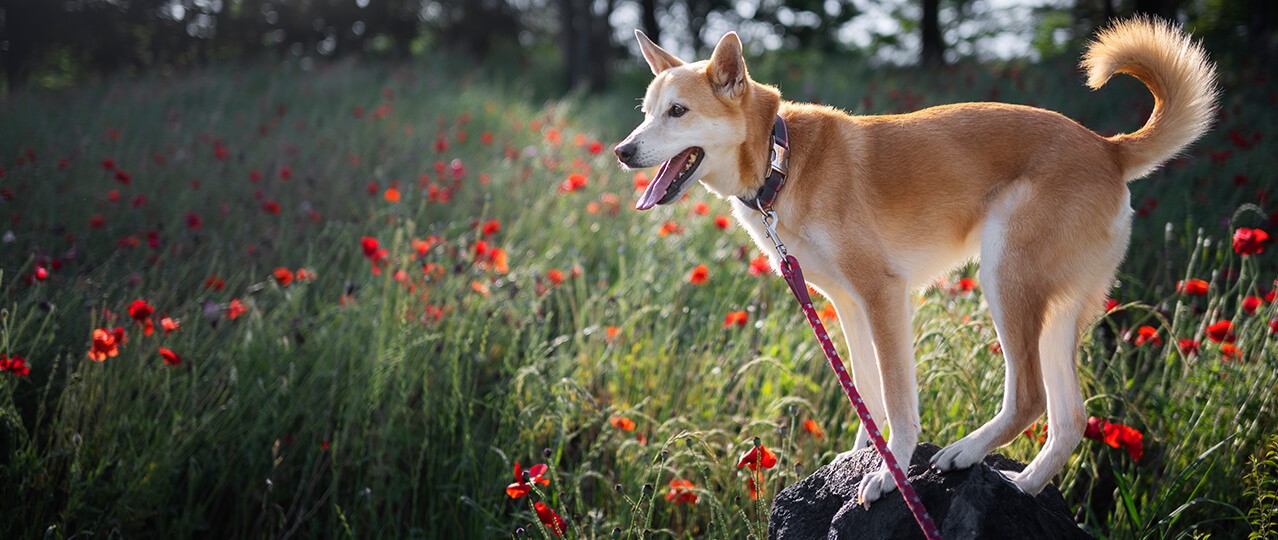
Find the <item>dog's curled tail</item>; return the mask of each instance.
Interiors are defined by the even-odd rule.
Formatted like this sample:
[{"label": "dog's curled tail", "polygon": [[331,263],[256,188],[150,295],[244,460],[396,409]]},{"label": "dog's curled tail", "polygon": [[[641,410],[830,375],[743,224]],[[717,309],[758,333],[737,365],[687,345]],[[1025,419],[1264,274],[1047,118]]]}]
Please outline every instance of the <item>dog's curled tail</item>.
[{"label": "dog's curled tail", "polygon": [[1117,135],[1108,139],[1117,145],[1125,180],[1131,181],[1144,176],[1175,155],[1202,135],[1212,124],[1217,96],[1216,73],[1203,48],[1180,29],[1167,22],[1147,17],[1138,17],[1119,22],[1100,32],[1083,57],[1081,65],[1087,74],[1087,85],[1094,90],[1100,88],[1116,73],[1126,73],[1139,79],[1149,88],[1155,99],[1153,111],[1145,125],[1134,133]]}]

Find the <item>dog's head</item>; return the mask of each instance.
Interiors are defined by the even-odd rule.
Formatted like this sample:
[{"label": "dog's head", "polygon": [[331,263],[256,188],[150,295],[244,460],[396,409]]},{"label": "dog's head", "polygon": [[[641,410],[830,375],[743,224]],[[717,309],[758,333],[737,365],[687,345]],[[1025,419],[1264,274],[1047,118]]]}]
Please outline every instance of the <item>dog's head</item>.
[{"label": "dog's head", "polygon": [[[626,168],[646,168],[660,165],[659,170],[637,202],[636,208],[642,210],[679,200],[690,188],[694,181],[700,181],[719,196],[751,196],[757,188],[754,153],[766,152],[769,131],[779,103],[779,94],[775,89],[753,82],[747,73],[740,40],[735,33],[729,33],[721,39],[708,61],[687,63],[659,47],[641,32],[635,31],[641,50],[654,75],[643,100],[644,121],[614,149],[618,159]],[[746,141],[761,141],[757,148],[746,148]]]}]

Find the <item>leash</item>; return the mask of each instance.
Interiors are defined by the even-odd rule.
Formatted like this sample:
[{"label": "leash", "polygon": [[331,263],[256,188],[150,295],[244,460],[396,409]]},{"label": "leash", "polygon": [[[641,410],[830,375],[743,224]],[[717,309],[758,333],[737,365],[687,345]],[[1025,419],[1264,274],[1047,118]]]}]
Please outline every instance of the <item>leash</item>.
[{"label": "leash", "polygon": [[819,342],[831,367],[835,372],[844,391],[888,469],[913,516],[928,540],[942,540],[940,532],[910,483],[906,474],[889,449],[886,441],[873,419],[847,371],[813,305],[798,260],[788,253],[776,230],[777,216],[772,206],[788,172],[789,144],[785,123],[778,114],[773,131],[773,141],[769,173],[764,186],[754,198],[743,202],[761,213],[767,237],[773,242],[781,260],[780,267],[783,277],[799,304]]}]

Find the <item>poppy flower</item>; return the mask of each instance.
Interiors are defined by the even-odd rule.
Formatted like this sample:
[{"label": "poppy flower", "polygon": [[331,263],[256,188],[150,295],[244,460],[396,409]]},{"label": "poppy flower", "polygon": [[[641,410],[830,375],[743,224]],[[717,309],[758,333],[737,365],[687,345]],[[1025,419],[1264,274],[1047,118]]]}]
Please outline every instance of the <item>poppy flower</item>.
[{"label": "poppy flower", "polygon": [[399,190],[393,187],[385,190],[383,197],[387,202],[396,203],[401,200],[401,195]]},{"label": "poppy flower", "polygon": [[159,347],[159,353],[162,357],[164,362],[166,365],[175,366],[181,364],[181,357],[173,351],[164,347]]},{"label": "poppy flower", "polygon": [[706,203],[702,202],[697,202],[692,209],[692,213],[696,215],[706,215],[709,211],[709,207]]},{"label": "poppy flower", "polygon": [[501,230],[501,225],[500,221],[493,219],[484,223],[481,228],[481,236],[490,236],[497,233]]},{"label": "poppy flower", "polygon": [[1115,422],[1106,422],[1104,429],[1103,442],[1114,448],[1124,448],[1129,454],[1134,461],[1139,461],[1143,454],[1143,434],[1134,428]]},{"label": "poppy flower", "polygon": [[587,177],[579,173],[572,173],[560,184],[559,189],[560,193],[568,193],[577,191],[580,189],[585,187],[588,183]]},{"label": "poppy flower", "polygon": [[144,335],[150,336],[153,332],[153,324],[151,320],[151,316],[154,312],[154,308],[144,300],[139,299],[132,302],[128,309],[129,315],[139,324],[144,325]]},{"label": "poppy flower", "polygon": [[314,280],[318,277],[316,273],[312,271],[305,268],[299,268],[296,272],[295,277],[297,281],[304,282],[309,282]]},{"label": "poppy flower", "polygon": [[605,328],[605,340],[609,342],[613,342],[619,334],[621,328],[614,326],[609,326]]},{"label": "poppy flower", "polygon": [[1040,429],[1038,422],[1034,422],[1030,427],[1023,432],[1023,433],[1027,438],[1040,444],[1044,444],[1047,438],[1048,432],[1048,427],[1045,423]]},{"label": "poppy flower", "polygon": [[1242,300],[1241,306],[1244,312],[1249,315],[1254,314],[1257,309],[1261,306],[1263,300],[1259,297],[1254,295],[1249,295]]},{"label": "poppy flower", "polygon": [[684,229],[677,223],[673,221],[668,221],[663,223],[658,232],[659,237],[665,237],[671,234],[680,234],[684,232]]},{"label": "poppy flower", "polygon": [[751,478],[747,478],[746,486],[749,497],[753,500],[758,500],[758,490],[757,485],[753,477],[749,477]]},{"label": "poppy flower", "polygon": [[103,159],[102,164],[103,169],[108,170],[114,170],[116,166],[115,160],[111,157],[107,157]]},{"label": "poppy flower", "polygon": [[110,331],[101,328],[93,330],[92,337],[92,345],[88,355],[90,359],[100,362],[105,360],[109,357],[116,357],[119,353],[119,347],[127,342],[126,336],[123,328],[117,327]]},{"label": "poppy flower", "polygon": [[1235,345],[1231,343],[1223,343],[1220,348],[1223,359],[1227,361],[1239,359],[1242,354],[1241,350]]},{"label": "poppy flower", "polygon": [[29,375],[30,369],[26,363],[25,358],[17,356],[9,356],[4,354],[0,354],[0,371],[6,371],[11,373],[17,377],[25,377]]},{"label": "poppy flower", "polygon": [[1232,321],[1224,320],[1212,324],[1207,327],[1207,334],[1210,340],[1217,343],[1226,342],[1233,342],[1235,338]]},{"label": "poppy flower", "polygon": [[273,271],[273,278],[283,287],[288,287],[293,281],[295,276],[293,272],[287,268],[279,267]]},{"label": "poppy flower", "polygon": [[698,496],[695,492],[695,487],[689,480],[679,478],[671,480],[669,484],[670,489],[665,496],[665,499],[676,504],[682,503],[691,504],[696,504],[698,500]]},{"label": "poppy flower", "polygon": [[618,429],[625,431],[633,431],[637,425],[630,419],[623,416],[615,416],[609,419],[609,424]]},{"label": "poppy flower", "polygon": [[552,509],[542,502],[536,502],[534,506],[539,519],[556,537],[560,537],[565,530],[566,532],[566,526],[564,520]]},{"label": "poppy flower", "polygon": [[603,144],[599,141],[591,141],[588,146],[588,152],[593,155],[597,155],[601,153],[604,149]]},{"label": "poppy flower", "polygon": [[651,181],[643,171],[636,173],[634,177],[634,186],[636,191],[642,191],[647,188]]},{"label": "poppy flower", "polygon": [[206,279],[204,285],[206,289],[210,289],[219,292],[225,287],[225,280],[216,275],[213,275]]},{"label": "poppy flower", "polygon": [[1187,356],[1200,354],[1200,342],[1190,338],[1183,338],[1178,341],[1178,347],[1182,354]]},{"label": "poppy flower", "polygon": [[1084,432],[1084,437],[1090,439],[1099,441],[1103,437],[1105,421],[1096,417],[1092,416],[1088,419]]},{"label": "poppy flower", "polygon": [[727,314],[723,324],[723,328],[729,328],[733,326],[744,327],[748,321],[748,315],[746,311],[729,311]]},{"label": "poppy flower", "polygon": [[248,309],[240,302],[238,298],[233,298],[228,307],[226,313],[228,319],[234,320],[248,312]]},{"label": "poppy flower", "polygon": [[268,200],[264,202],[262,207],[264,211],[271,214],[276,215],[280,214],[281,210],[279,203],[274,200]]},{"label": "poppy flower", "polygon": [[771,267],[768,259],[766,255],[761,254],[750,261],[748,273],[752,276],[759,276],[767,274],[771,272]]},{"label": "poppy flower", "polygon": [[379,243],[375,238],[367,237],[361,237],[361,245],[364,256],[369,259],[373,266],[372,270],[373,274],[380,274],[382,266],[388,256],[388,250],[379,247]]},{"label": "poppy flower", "polygon": [[825,322],[830,323],[837,322],[838,318],[837,311],[833,304],[826,303],[819,314],[820,319]]},{"label": "poppy flower", "polygon": [[48,270],[42,265],[36,265],[32,274],[32,277],[36,280],[40,281],[44,281],[48,279],[49,274]]},{"label": "poppy flower", "polygon": [[286,181],[290,179],[292,175],[292,169],[288,166],[283,166],[279,171],[279,176],[282,181]]},{"label": "poppy flower", "polygon": [[562,271],[555,269],[551,269],[546,272],[546,276],[549,281],[554,285],[558,286],[564,281],[565,277]]},{"label": "poppy flower", "polygon": [[481,133],[480,140],[483,145],[487,146],[492,144],[493,140],[493,133],[486,131]]},{"label": "poppy flower", "polygon": [[809,419],[804,422],[803,427],[805,431],[806,431],[818,439],[823,439],[824,433],[816,422],[812,419]]},{"label": "poppy flower", "polygon": [[1178,282],[1176,290],[1191,296],[1203,296],[1207,294],[1210,285],[1204,280],[1195,278],[1190,279]]},{"label": "poppy flower", "polygon": [[700,285],[705,283],[708,278],[708,269],[706,265],[702,264],[693,268],[689,275],[688,281],[695,285]]},{"label": "poppy flower", "polygon": [[1104,305],[1104,311],[1107,313],[1116,309],[1120,305],[1118,301],[1112,298],[1106,298]]},{"label": "poppy flower", "polygon": [[740,457],[736,468],[748,467],[751,471],[756,470],[760,465],[765,469],[772,469],[777,463],[777,458],[775,454],[762,445],[753,446]]},{"label": "poppy flower", "polygon": [[514,463],[514,474],[516,482],[511,484],[506,488],[506,492],[509,497],[513,499],[517,499],[528,495],[532,490],[533,484],[549,485],[550,481],[543,476],[548,469],[547,464],[538,464],[531,467],[527,470],[528,479],[526,481],[524,471],[518,461]]},{"label": "poppy flower", "polygon": [[729,228],[730,223],[729,219],[725,216],[720,215],[714,218],[714,222],[717,228],[721,230]]},{"label": "poppy flower", "polygon": [[975,279],[970,277],[965,277],[958,280],[955,287],[951,291],[952,294],[967,293],[971,292],[977,288],[977,283]]},{"label": "poppy flower", "polygon": [[1265,243],[1269,240],[1269,236],[1267,232],[1260,229],[1240,228],[1235,231],[1233,238],[1233,247],[1236,252],[1242,255],[1255,255],[1263,252],[1265,248]]},{"label": "poppy flower", "polygon": [[164,331],[166,335],[171,333],[180,329],[180,322],[177,320],[169,317],[165,317],[161,319],[161,327]]},{"label": "poppy flower", "polygon": [[1155,346],[1161,346],[1162,342],[1157,329],[1151,326],[1146,325],[1138,328],[1133,342],[1137,347],[1151,342]]}]

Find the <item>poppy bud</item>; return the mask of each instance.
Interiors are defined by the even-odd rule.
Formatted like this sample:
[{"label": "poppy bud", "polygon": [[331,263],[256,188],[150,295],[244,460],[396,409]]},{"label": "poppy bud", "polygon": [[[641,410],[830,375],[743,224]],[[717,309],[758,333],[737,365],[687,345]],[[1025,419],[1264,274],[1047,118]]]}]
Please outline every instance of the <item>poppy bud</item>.
[{"label": "poppy bud", "polygon": [[542,453],[545,458],[547,458],[551,457],[552,453],[551,449],[547,447],[548,448],[544,448]]},{"label": "poppy bud", "polygon": [[614,490],[618,493],[623,493],[623,486],[619,483],[614,485]]},{"label": "poppy bud", "polygon": [[660,455],[661,460],[663,460],[663,461],[667,459],[669,455],[669,451],[663,450]]},{"label": "poppy bud", "polygon": [[515,535],[521,537],[525,535],[525,529],[522,527],[520,527],[515,530]]},{"label": "poppy bud", "polygon": [[753,441],[755,447],[760,447],[761,445],[761,440],[759,437],[755,437]]},{"label": "poppy bud", "polygon": [[619,538],[621,534],[622,531],[620,527],[614,527],[613,531],[612,532],[612,538]]},{"label": "poppy bud", "polygon": [[646,483],[643,487],[643,492],[646,496],[647,495],[652,493],[654,489],[652,484],[648,483]]}]

